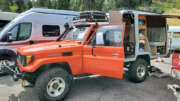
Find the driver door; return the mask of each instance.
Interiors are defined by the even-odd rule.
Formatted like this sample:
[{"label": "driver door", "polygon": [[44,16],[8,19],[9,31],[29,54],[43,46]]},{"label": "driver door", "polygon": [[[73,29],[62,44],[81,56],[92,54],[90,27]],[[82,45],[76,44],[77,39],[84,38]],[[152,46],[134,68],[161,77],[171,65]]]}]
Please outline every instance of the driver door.
[{"label": "driver door", "polygon": [[83,47],[83,70],[85,73],[96,74],[110,77],[119,78],[123,78],[124,59],[124,51],[123,44],[124,30],[125,26],[124,23],[120,23],[122,24],[115,24],[103,25],[99,26],[97,30],[93,36],[92,39],[90,39],[89,43]]}]

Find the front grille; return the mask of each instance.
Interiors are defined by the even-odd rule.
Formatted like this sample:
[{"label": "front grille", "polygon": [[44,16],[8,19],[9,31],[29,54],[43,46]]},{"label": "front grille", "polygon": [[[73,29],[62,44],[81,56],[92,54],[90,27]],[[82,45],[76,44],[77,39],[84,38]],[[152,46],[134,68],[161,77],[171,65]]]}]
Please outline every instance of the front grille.
[{"label": "front grille", "polygon": [[21,55],[22,54],[17,53],[17,59],[20,61],[21,65],[25,66],[26,64],[25,56]]}]

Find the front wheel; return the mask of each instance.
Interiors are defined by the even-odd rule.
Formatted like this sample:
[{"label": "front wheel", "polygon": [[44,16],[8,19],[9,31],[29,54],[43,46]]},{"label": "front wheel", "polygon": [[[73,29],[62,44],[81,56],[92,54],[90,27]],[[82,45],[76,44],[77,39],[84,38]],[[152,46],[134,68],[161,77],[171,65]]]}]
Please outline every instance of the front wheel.
[{"label": "front wheel", "polygon": [[137,59],[137,61],[133,62],[130,67],[128,73],[128,79],[133,82],[140,83],[138,82],[143,82],[146,78],[148,73],[147,69],[148,71],[147,66],[148,66],[146,61],[143,59]]},{"label": "front wheel", "polygon": [[60,68],[56,68],[54,69],[53,69],[46,71],[39,76],[36,82],[36,83],[35,87],[38,94],[40,100],[43,101],[58,101],[56,100],[60,101],[64,99],[70,90],[71,86],[72,77],[71,74],[70,74],[64,70]]}]

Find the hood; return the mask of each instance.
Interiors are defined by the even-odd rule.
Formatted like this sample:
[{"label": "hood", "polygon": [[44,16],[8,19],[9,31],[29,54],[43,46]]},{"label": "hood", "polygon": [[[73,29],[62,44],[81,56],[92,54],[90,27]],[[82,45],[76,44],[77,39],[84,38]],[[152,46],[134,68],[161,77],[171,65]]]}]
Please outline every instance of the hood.
[{"label": "hood", "polygon": [[74,46],[81,45],[77,42],[71,41],[62,41],[60,42],[50,42],[38,44],[25,46],[23,47],[18,48],[18,52],[23,55],[28,55],[33,54],[31,55],[35,54],[42,53],[48,53],[46,52],[56,50],[60,48],[65,48]]}]

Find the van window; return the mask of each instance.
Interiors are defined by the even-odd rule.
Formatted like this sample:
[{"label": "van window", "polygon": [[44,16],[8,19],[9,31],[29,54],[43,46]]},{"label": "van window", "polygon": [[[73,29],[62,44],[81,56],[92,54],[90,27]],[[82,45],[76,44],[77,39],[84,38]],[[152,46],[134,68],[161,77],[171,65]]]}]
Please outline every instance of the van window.
[{"label": "van window", "polygon": [[60,34],[60,27],[57,25],[43,25],[42,30],[43,28],[43,36],[48,37],[53,37],[61,35]]},{"label": "van window", "polygon": [[174,32],[173,34],[173,38],[180,38],[180,32]]},{"label": "van window", "polygon": [[15,41],[17,40],[17,38],[19,26],[17,25],[8,32],[11,32],[12,36],[12,40]]},{"label": "van window", "polygon": [[32,25],[28,23],[22,23],[21,25],[20,23],[20,28],[18,40],[26,40],[30,37],[31,33],[31,29]]},{"label": "van window", "polygon": [[11,32],[12,36],[12,40],[15,41],[27,40],[30,36],[31,35],[31,31],[32,25],[29,23],[21,23],[23,24],[19,24],[13,27],[9,32]]}]

